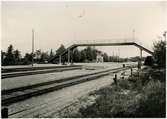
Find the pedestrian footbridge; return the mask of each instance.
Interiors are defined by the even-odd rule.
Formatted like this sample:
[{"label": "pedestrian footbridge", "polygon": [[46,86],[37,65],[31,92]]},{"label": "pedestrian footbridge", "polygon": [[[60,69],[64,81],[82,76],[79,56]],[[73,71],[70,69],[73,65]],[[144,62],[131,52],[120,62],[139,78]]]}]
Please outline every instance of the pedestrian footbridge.
[{"label": "pedestrian footbridge", "polygon": [[50,62],[52,62],[57,58],[59,58],[60,63],[61,61],[61,56],[66,55],[64,54],[68,53],[68,62],[70,62],[70,52],[74,50],[76,47],[83,46],[131,46],[129,45],[133,46],[137,46],[135,47],[139,48],[140,52],[140,57],[142,57],[142,51],[144,51],[150,54],[151,55],[153,55],[153,52],[140,44],[135,42],[102,42],[100,43],[75,43],[69,46],[66,51],[65,50],[62,54],[58,55],[55,55],[51,60],[50,58]]}]

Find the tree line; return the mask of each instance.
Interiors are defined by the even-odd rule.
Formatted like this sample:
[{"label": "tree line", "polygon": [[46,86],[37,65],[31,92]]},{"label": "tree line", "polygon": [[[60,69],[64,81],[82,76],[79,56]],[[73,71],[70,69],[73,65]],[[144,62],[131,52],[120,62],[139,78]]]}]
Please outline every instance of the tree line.
[{"label": "tree line", "polygon": [[1,50],[1,61],[2,65],[24,65],[31,64],[32,62],[32,56],[34,60],[34,63],[46,63],[48,60],[49,59],[53,57],[54,55],[53,51],[52,50],[51,48],[50,54],[47,52],[43,52],[40,50],[36,50],[33,54],[31,53],[25,53],[24,57],[21,56],[21,50],[20,52],[17,48],[15,51],[13,45],[9,45],[9,47],[8,47],[6,52]]},{"label": "tree line", "polygon": [[[40,50],[41,49],[35,51],[32,55],[32,53],[26,53],[23,58],[21,55],[21,50],[20,52],[17,48],[15,51],[13,45],[9,45],[6,52],[1,50],[1,64],[4,65],[24,65],[31,64],[32,62],[32,56],[34,60],[34,63],[49,63],[49,60],[53,58],[55,55],[59,55],[65,51],[66,50],[68,50],[63,46],[65,45],[62,45],[54,52],[51,48],[50,52],[44,52]],[[118,56],[108,56],[107,53],[103,53],[103,52],[98,50],[93,47],[91,47],[89,46],[81,50],[78,50],[76,47],[70,55],[71,56],[70,59],[72,59],[72,62],[96,62],[96,57],[98,52],[99,53],[102,55],[104,62],[124,62],[131,61],[135,62],[139,60],[140,57],[139,56],[128,58],[121,58]],[[162,67],[166,66],[166,40],[161,40],[159,41],[154,43],[153,46],[154,53],[153,57],[154,61],[158,66]],[[62,55],[62,62],[64,65],[67,61],[67,54],[66,53],[63,57]],[[59,59],[57,59],[53,62],[55,63],[59,63]],[[144,61],[145,58],[143,56],[142,60]]]},{"label": "tree line", "polygon": [[[54,53],[53,49],[50,50],[50,52],[44,52],[39,49],[34,52],[33,54],[31,53],[25,53],[24,57],[22,57],[21,53],[22,52],[17,49],[15,50],[13,46],[14,45],[9,45],[6,52],[1,50],[1,61],[2,65],[24,65],[31,64],[32,62],[32,58],[33,56],[34,63],[49,63],[49,60],[53,58],[55,55],[59,55],[65,51],[66,50],[68,50],[63,46],[65,45],[61,45]],[[108,56],[107,53],[103,53],[103,52],[98,50],[93,47],[88,46],[82,50],[78,50],[76,47],[70,55],[71,56],[70,59],[72,59],[73,62],[96,62],[96,60],[97,52],[101,54],[103,56],[104,62],[121,62],[129,60],[126,58],[120,58],[117,56]],[[63,57],[62,55],[62,63],[66,63],[68,59],[67,60],[67,55],[66,53]],[[60,62],[59,61],[59,59],[57,59],[53,62],[56,63]]]},{"label": "tree line", "polygon": [[[97,53],[101,54],[101,55],[103,58],[104,62],[121,62],[129,60],[126,58],[119,58],[119,56],[108,56],[107,53],[103,53],[103,52],[94,48],[94,47],[89,46],[87,47],[82,50],[78,50],[78,48],[75,48],[71,53],[70,51],[70,56],[71,62],[96,62]],[[64,46],[62,44],[58,50],[57,50],[56,54],[59,55],[66,50]],[[68,55],[67,57],[68,54],[64,54],[66,55],[62,56],[62,61],[63,63],[67,62],[68,58],[67,60]],[[60,60],[58,59],[56,60],[54,61],[57,62]]]}]

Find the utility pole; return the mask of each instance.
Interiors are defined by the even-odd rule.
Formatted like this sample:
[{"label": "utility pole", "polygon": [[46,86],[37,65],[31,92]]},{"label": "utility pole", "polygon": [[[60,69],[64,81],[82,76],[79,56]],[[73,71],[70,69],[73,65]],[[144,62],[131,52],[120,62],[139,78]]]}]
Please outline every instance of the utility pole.
[{"label": "utility pole", "polygon": [[132,39],[134,43],[135,41],[135,29],[133,29]]},{"label": "utility pole", "polygon": [[33,68],[34,58],[34,29],[32,29],[32,66]]},{"label": "utility pole", "polygon": [[167,32],[165,31],[163,34],[163,35],[166,41],[166,36]]},{"label": "utility pole", "polygon": [[120,49],[118,47],[118,63],[120,60]]}]

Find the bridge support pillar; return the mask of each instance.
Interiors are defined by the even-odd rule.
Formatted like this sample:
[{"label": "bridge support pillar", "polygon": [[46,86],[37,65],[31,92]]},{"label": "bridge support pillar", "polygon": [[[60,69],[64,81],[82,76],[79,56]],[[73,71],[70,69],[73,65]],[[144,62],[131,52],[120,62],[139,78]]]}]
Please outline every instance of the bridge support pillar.
[{"label": "bridge support pillar", "polygon": [[71,54],[71,65],[73,64],[73,60],[74,56],[73,58],[74,50],[75,49],[72,49]]},{"label": "bridge support pillar", "polygon": [[139,51],[140,49],[140,58],[138,62],[138,69],[141,69],[142,61],[142,49],[140,47]]},{"label": "bridge support pillar", "polygon": [[59,57],[59,64],[61,64],[61,54]]},{"label": "bridge support pillar", "polygon": [[140,59],[142,62],[142,49],[140,47]]},{"label": "bridge support pillar", "polygon": [[68,49],[68,64],[70,64],[70,49]]}]

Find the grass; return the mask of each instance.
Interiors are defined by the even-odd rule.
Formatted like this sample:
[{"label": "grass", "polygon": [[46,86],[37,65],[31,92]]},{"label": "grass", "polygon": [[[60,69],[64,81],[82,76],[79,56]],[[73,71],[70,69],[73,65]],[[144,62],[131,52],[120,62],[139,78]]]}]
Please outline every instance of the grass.
[{"label": "grass", "polygon": [[117,86],[113,84],[109,86],[94,92],[95,93],[91,93],[91,95],[99,95],[94,104],[90,105],[89,106],[80,108],[78,113],[76,115],[72,115],[72,117],[96,118],[115,117],[165,117],[166,110],[165,109],[166,102],[165,101],[165,81],[161,79],[164,78],[164,75],[156,75],[154,71],[152,74],[153,75],[150,79],[150,76],[145,77],[149,72],[146,73],[141,75],[142,79],[138,80],[137,81],[135,76],[135,80],[136,81],[124,80],[119,80]]},{"label": "grass", "polygon": [[158,80],[159,81],[150,81],[147,85],[143,87],[144,93],[143,92],[144,97],[141,99],[139,104],[140,106],[138,116],[141,117],[165,117],[165,104],[166,106],[165,101],[165,83],[163,83]]}]

